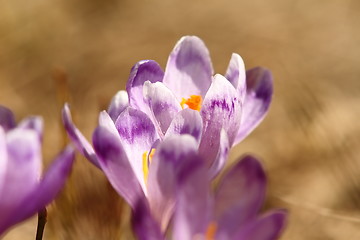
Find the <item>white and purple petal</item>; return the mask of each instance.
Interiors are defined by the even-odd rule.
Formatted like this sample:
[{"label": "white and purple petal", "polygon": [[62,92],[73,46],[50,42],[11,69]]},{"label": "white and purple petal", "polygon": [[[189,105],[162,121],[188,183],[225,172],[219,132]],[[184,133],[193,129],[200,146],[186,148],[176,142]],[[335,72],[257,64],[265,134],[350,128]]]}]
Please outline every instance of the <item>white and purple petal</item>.
[{"label": "white and purple petal", "polygon": [[[36,188],[40,178],[42,164],[41,157],[41,143],[36,132],[32,130],[27,130],[15,128],[15,129],[9,131],[6,135],[6,144],[7,158],[6,169],[3,178],[3,185],[0,194],[0,211],[2,216],[0,220],[7,219],[14,211],[19,203]],[[1,221],[0,224],[4,224]]]},{"label": "white and purple petal", "polygon": [[5,131],[0,125],[0,193],[2,192],[2,188],[5,180],[5,175],[7,167],[8,162],[7,153],[7,149],[6,140]]},{"label": "white and purple petal", "polygon": [[105,125],[98,127],[95,131],[93,135],[93,141],[94,147],[99,158],[99,163],[101,168],[116,191],[127,201],[130,206],[134,208],[137,200],[145,197],[141,187],[129,161],[128,157],[126,153],[121,144],[120,138],[118,134],[114,132]]},{"label": "white and purple petal", "polygon": [[203,124],[202,119],[199,112],[198,111],[187,108],[186,108],[177,113],[173,119],[165,135],[165,138],[174,135],[188,134],[194,137],[198,143],[199,145],[201,138],[202,134]]},{"label": "white and purple petal", "polygon": [[185,161],[191,161],[197,154],[196,140],[189,135],[185,134],[185,135],[171,135],[158,145],[149,167],[149,172],[147,184],[148,188],[148,199],[153,217],[159,222],[162,232],[166,230],[169,221],[172,215],[175,202],[175,198],[177,177],[177,172],[181,169],[180,165]]},{"label": "white and purple petal", "polygon": [[248,221],[255,218],[263,203],[265,197],[266,185],[266,178],[265,173],[259,161],[255,158],[251,156],[246,156],[234,165],[224,176],[221,180],[215,194],[215,218],[219,225],[219,234],[222,235],[232,236],[238,229]]},{"label": "white and purple petal", "polygon": [[246,94],[246,81],[245,66],[242,58],[238,54],[234,53],[233,53],[227,70],[225,76],[225,78],[231,82],[235,89],[237,89],[241,102],[242,103],[244,102]]},{"label": "white and purple petal", "polygon": [[230,151],[230,147],[226,131],[223,129],[222,128],[220,135],[220,142],[218,152],[216,157],[214,161],[210,167],[208,171],[209,176],[209,180],[211,180],[215,178],[220,172],[224,167],[228,158],[229,153]]},{"label": "white and purple petal", "polygon": [[114,122],[115,122],[117,118],[123,110],[125,110],[126,107],[128,107],[129,103],[128,95],[126,91],[120,90],[122,91],[117,92],[113,98],[112,99],[110,104],[108,108],[108,113],[113,121]]},{"label": "white and purple petal", "polygon": [[213,70],[209,52],[202,40],[195,36],[185,36],[179,40],[169,57],[167,64],[163,81],[166,86],[171,89],[179,100],[183,98],[188,98],[192,95],[197,95],[204,96],[211,84],[213,72]]},{"label": "white and purple petal", "polygon": [[271,101],[273,90],[273,84],[272,75],[270,71],[266,69],[261,67],[257,67],[249,70],[246,73],[246,84],[247,86],[245,102],[244,103],[241,124],[239,131],[233,144],[234,145],[238,143],[251,133],[252,130],[262,121],[266,114],[269,108]]},{"label": "white and purple petal", "polygon": [[9,109],[1,105],[0,106],[0,126],[6,131],[7,131],[15,127],[16,125],[15,118],[13,112]]},{"label": "white and purple petal", "polygon": [[143,154],[150,151],[152,146],[159,137],[158,136],[153,123],[151,120],[144,112],[129,107],[121,113],[116,122],[115,125],[119,135],[119,140],[126,153],[129,158],[130,163],[138,180],[140,183],[146,195],[146,187],[144,178],[143,159]]},{"label": "white and purple petal", "polygon": [[163,79],[164,73],[159,64],[152,60],[146,60],[136,63],[131,70],[129,78],[126,87],[127,92],[129,96],[129,103],[131,107],[138,109],[148,114],[149,114],[149,110],[148,105],[144,102],[143,93],[143,86],[146,81],[155,82],[161,82]]},{"label": "white and purple petal", "polygon": [[199,149],[200,153],[208,162],[208,166],[211,166],[217,155],[220,143],[220,135],[221,129],[225,130],[228,136],[230,147],[234,140],[240,126],[241,116],[241,104],[236,90],[229,81],[217,73],[214,78],[213,82],[205,97],[200,113],[204,123],[202,139]]},{"label": "white and purple petal", "polygon": [[276,210],[278,211],[273,211],[267,214],[260,218],[250,222],[244,227],[239,231],[233,239],[236,240],[275,240],[279,238],[286,224],[287,212],[283,210]]},{"label": "white and purple petal", "polygon": [[165,238],[162,232],[158,223],[152,216],[148,206],[145,201],[140,200],[136,205],[136,206],[132,213],[132,219],[131,219],[134,232],[138,240],[165,240]]},{"label": "white and purple petal", "polygon": [[209,192],[209,182],[207,176],[207,169],[201,160],[202,159],[192,159],[191,163],[188,161],[185,166],[183,166],[178,176],[177,197],[177,202],[174,215],[173,226],[173,233],[174,239],[189,240],[193,240],[197,236],[204,236],[211,218],[212,203]]},{"label": "white and purple petal", "polygon": [[63,123],[68,134],[68,135],[76,147],[80,152],[82,154],[91,162],[96,166],[100,168],[97,157],[93,148],[86,138],[83,135],[77,127],[73,123],[70,111],[68,104],[65,104],[63,109],[62,111],[62,115]]},{"label": "white and purple petal", "polygon": [[154,122],[158,127],[160,131],[160,136],[164,136],[164,135],[168,128],[171,122],[177,113],[182,109],[180,103],[176,98],[174,94],[161,82],[152,83],[149,81],[145,81],[143,89],[144,98],[146,102],[151,110],[151,117],[153,118]]},{"label": "white and purple petal", "polygon": [[23,120],[18,124],[18,128],[25,129],[31,129],[36,131],[38,135],[40,140],[42,141],[43,135],[44,122],[42,117],[34,116],[30,116],[32,117],[28,117]]},{"label": "white and purple petal", "polygon": [[24,195],[21,202],[12,202],[13,206],[12,211],[5,221],[0,223],[0,234],[9,227],[30,217],[38,212],[52,201],[53,201],[63,187],[68,176],[72,168],[73,163],[74,159],[74,150],[68,146],[54,161],[49,168],[43,178],[30,193]]}]

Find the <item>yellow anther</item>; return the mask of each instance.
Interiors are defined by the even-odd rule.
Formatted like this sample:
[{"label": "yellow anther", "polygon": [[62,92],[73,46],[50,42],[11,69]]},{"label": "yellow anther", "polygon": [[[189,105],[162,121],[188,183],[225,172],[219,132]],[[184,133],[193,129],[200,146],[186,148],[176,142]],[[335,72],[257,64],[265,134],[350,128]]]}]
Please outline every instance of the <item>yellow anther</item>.
[{"label": "yellow anther", "polygon": [[205,240],[215,240],[215,236],[217,231],[217,227],[218,227],[216,223],[217,222],[211,222],[208,226],[205,236]]},{"label": "yellow anther", "polygon": [[200,111],[202,102],[202,97],[199,95],[191,95],[189,99],[182,98],[181,104],[180,102],[182,108],[184,108],[184,104],[188,105],[189,108],[195,110]]},{"label": "yellow anther", "polygon": [[145,184],[147,181],[149,170],[149,164],[150,164],[155,153],[155,148],[154,148],[152,149],[151,150],[149,155],[148,152],[149,151],[145,151],[142,156],[143,165],[143,169]]}]

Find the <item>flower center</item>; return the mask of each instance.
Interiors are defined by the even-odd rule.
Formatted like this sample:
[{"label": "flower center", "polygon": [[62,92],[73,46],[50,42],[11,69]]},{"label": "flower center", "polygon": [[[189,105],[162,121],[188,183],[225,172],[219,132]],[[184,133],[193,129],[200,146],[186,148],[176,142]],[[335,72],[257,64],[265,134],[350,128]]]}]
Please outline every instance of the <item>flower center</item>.
[{"label": "flower center", "polygon": [[217,226],[218,227],[216,222],[211,222],[208,226],[205,236],[205,240],[215,240],[215,235],[217,230]]},{"label": "flower center", "polygon": [[188,105],[189,108],[195,110],[200,111],[202,102],[202,97],[199,95],[191,95],[189,99],[182,98],[182,100],[180,104],[182,108],[184,108],[184,104]]},{"label": "flower center", "polygon": [[153,157],[155,153],[155,148],[151,149],[150,154],[147,152],[149,151],[145,151],[142,156],[143,164],[143,170],[145,183],[147,183],[147,181],[149,170],[149,166],[151,163]]}]

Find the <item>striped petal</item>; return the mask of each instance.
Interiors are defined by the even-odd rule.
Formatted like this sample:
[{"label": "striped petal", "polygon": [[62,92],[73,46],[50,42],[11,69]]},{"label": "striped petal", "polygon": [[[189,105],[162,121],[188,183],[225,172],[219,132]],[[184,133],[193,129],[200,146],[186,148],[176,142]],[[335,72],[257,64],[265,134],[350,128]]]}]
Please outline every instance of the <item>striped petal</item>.
[{"label": "striped petal", "polygon": [[166,68],[163,83],[173,91],[179,101],[183,98],[188,98],[192,95],[196,95],[205,96],[206,93],[211,84],[213,72],[213,70],[209,52],[202,40],[195,36],[185,36],[179,40],[169,57]]},{"label": "striped petal", "polygon": [[247,77],[246,79],[247,83],[246,97],[243,108],[243,112],[242,116],[241,125],[233,145],[235,145],[241,141],[262,121],[266,114],[269,108],[271,101],[273,90],[273,83],[271,72],[264,68],[258,67],[248,70],[246,73]]}]

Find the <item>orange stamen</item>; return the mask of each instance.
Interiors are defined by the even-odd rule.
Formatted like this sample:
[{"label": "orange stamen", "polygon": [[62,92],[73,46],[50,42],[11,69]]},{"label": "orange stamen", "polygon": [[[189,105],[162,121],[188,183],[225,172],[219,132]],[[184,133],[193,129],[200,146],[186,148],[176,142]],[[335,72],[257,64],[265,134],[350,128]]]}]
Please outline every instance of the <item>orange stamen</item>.
[{"label": "orange stamen", "polygon": [[215,240],[215,235],[217,231],[217,224],[215,222],[211,222],[208,226],[205,236],[205,239],[208,240]]},{"label": "orange stamen", "polygon": [[184,104],[188,105],[189,108],[195,110],[200,111],[202,102],[202,97],[199,95],[191,95],[189,99],[182,98],[181,104],[180,102],[182,108],[184,108]]}]

